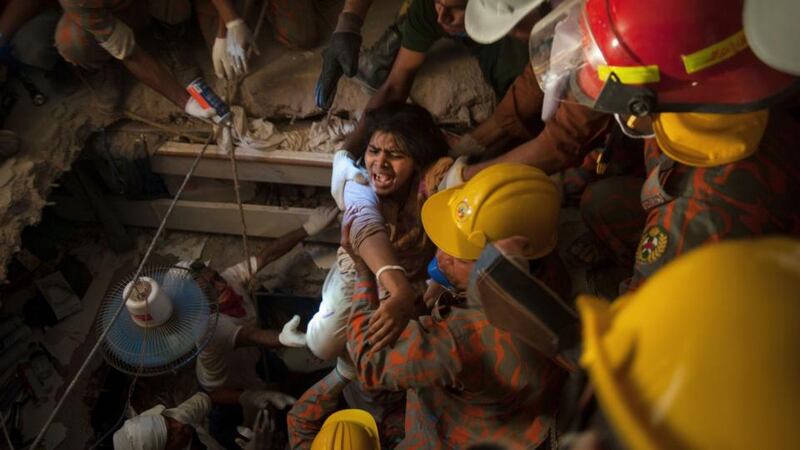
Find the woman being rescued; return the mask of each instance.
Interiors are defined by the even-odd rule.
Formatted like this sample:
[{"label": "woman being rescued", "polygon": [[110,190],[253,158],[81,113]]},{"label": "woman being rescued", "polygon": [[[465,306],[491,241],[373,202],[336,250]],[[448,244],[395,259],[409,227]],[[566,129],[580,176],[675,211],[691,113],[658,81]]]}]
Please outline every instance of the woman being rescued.
[{"label": "woman being rescued", "polygon": [[[427,264],[435,255],[435,246],[427,237],[422,226],[420,212],[424,201],[437,191],[437,187],[454,161],[447,156],[448,143],[430,113],[419,105],[392,103],[366,113],[367,135],[371,137],[364,157],[364,167],[357,167],[346,150],[338,152],[334,161],[332,192],[339,206],[344,210],[343,228],[343,245],[349,245],[354,253],[360,255],[376,276],[382,301],[373,317],[368,333],[374,352],[394,343],[409,321],[418,316],[424,306],[422,298],[426,290]],[[289,431],[292,448],[307,448],[327,416],[336,410],[342,394],[350,407],[364,409],[372,413],[380,427],[381,440],[389,446],[403,438],[405,394],[401,392],[365,392],[354,382],[356,374],[346,350],[346,329],[356,277],[353,261],[341,246],[337,254],[337,264],[330,270],[323,286],[321,307],[307,326],[307,345],[316,356],[325,360],[337,358],[336,369],[304,394],[289,414]]]}]

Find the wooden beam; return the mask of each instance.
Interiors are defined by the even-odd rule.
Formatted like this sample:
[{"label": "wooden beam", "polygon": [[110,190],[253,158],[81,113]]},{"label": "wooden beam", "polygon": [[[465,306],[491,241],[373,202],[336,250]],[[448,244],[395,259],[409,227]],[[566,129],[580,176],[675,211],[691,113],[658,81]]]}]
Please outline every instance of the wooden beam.
[{"label": "wooden beam", "polygon": [[[266,152],[239,148],[236,152],[239,180],[317,186],[330,186],[331,171],[333,155],[325,153],[287,151],[278,150]],[[202,148],[202,144],[168,142],[159,147],[151,158],[151,166],[154,173],[177,175],[185,175],[194,158]],[[218,149],[216,145],[210,145],[193,175],[200,177],[228,179],[232,178],[229,156]]]},{"label": "wooden beam", "polygon": [[[228,203],[193,201],[178,201],[166,225],[166,229],[236,235],[241,235],[241,223],[237,205],[233,203]],[[245,204],[244,209],[248,232],[248,236],[276,238],[301,226],[308,218],[314,209],[306,208],[285,208],[273,206]],[[119,197],[108,197],[107,200],[118,213],[118,217],[125,225],[149,228],[156,228],[159,224],[170,204],[171,200],[167,199],[140,201],[132,201]],[[53,209],[60,216],[69,220],[86,221],[96,221],[92,212],[84,203],[73,197],[58,195],[53,195],[51,200],[55,202]],[[335,244],[339,242],[339,228],[335,227],[308,239],[310,240]]]}]

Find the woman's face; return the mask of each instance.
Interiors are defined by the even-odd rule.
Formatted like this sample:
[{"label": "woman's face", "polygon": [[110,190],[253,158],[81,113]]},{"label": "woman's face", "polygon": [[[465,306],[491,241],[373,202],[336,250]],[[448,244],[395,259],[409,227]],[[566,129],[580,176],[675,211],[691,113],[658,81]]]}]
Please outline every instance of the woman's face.
[{"label": "woman's face", "polygon": [[365,164],[370,177],[370,183],[376,193],[380,196],[386,196],[397,192],[408,185],[414,174],[414,162],[410,154],[401,148],[391,134],[378,131],[374,133],[370,140],[365,155]]}]

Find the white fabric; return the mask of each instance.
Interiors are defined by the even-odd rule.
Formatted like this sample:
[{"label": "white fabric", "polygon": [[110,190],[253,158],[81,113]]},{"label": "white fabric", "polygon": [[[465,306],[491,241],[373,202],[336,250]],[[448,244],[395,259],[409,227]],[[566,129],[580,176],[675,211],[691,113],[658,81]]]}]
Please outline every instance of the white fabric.
[{"label": "white fabric", "polygon": [[457,187],[465,183],[463,176],[463,170],[467,165],[467,159],[466,155],[461,157],[457,158],[443,178],[438,187],[438,191],[440,191],[451,188]]},{"label": "white fabric", "polygon": [[312,212],[307,221],[303,224],[303,228],[309,236],[316,235],[328,227],[335,219],[339,212],[337,208],[333,206],[322,206],[317,208]]},{"label": "white fabric", "polygon": [[[244,317],[236,317],[220,314],[218,318],[217,328],[209,343],[197,357],[196,372],[200,385],[207,390],[217,389],[223,387],[238,389],[263,385],[263,381],[255,371],[260,354],[259,350],[254,347],[235,347],[236,336],[244,325],[256,326],[255,308],[246,287],[249,277],[246,260],[234,265],[225,270],[220,274],[237,293],[242,296],[245,313]],[[255,257],[251,257],[251,262],[255,271]]]},{"label": "white fabric", "polygon": [[357,376],[355,366],[351,361],[348,353],[346,353],[341,356],[337,358],[336,370],[341,377],[349,381],[355,380]]},{"label": "white fabric", "polygon": [[331,182],[331,193],[336,203],[340,210],[345,210],[344,194],[345,182],[353,180],[363,185],[368,184],[368,176],[366,170],[357,166],[354,161],[351,154],[346,150],[339,150],[334,154]]},{"label": "white fabric", "polygon": [[166,444],[167,440],[167,431],[166,422],[161,413],[164,409],[164,405],[159,405],[133,418],[126,420],[122,427],[114,433],[113,438],[114,450],[162,450]]},{"label": "white fabric", "polygon": [[[354,275],[344,276],[338,264],[330,269],[322,288],[322,298],[318,312],[313,316],[308,325],[306,335],[307,346],[315,356],[323,360],[330,360],[345,353],[346,337],[346,329],[349,316],[351,299],[355,280]],[[344,252],[340,248],[340,253]]]},{"label": "white fabric", "polygon": [[236,75],[242,75],[248,72],[246,47],[253,48],[254,52],[259,54],[253,35],[246,23],[241,19],[235,19],[225,24],[227,30],[226,39],[226,49],[232,63],[233,68]]},{"label": "white fabric", "polygon": [[287,347],[301,348],[306,346],[306,340],[305,333],[298,330],[300,319],[300,315],[294,315],[293,318],[284,325],[280,334],[279,335],[279,342],[283,345]]},{"label": "white fabric", "polygon": [[275,391],[257,390],[244,390],[239,397],[239,402],[243,408],[256,409],[254,410],[265,409],[271,405],[278,409],[282,409],[297,402],[295,398],[281,392]]},{"label": "white fabric", "polygon": [[226,38],[217,37],[214,42],[212,49],[212,60],[215,73],[218,78],[229,80],[234,78],[235,73],[233,68],[233,64],[227,51],[227,43]]},{"label": "white fabric", "polygon": [[202,425],[211,410],[211,399],[206,393],[198,392],[188,399],[176,407],[164,410],[161,414],[166,417],[171,418],[181,423],[196,426]]},{"label": "white fabric", "polygon": [[133,53],[136,45],[134,33],[125,23],[115,18],[115,24],[111,34],[105,42],[99,42],[99,45],[115,58],[119,60],[124,60]]}]

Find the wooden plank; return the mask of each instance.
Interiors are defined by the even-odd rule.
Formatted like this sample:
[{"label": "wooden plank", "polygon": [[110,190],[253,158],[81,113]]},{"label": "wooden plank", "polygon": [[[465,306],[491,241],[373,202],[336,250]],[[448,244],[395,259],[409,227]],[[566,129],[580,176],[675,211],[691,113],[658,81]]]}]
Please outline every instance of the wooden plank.
[{"label": "wooden plank", "polygon": [[[241,235],[241,223],[237,204],[227,203],[192,201],[178,201],[166,225],[166,229],[236,235]],[[301,226],[308,218],[313,210],[308,208],[284,208],[272,206],[247,204],[244,207],[248,232],[248,236],[273,238],[278,237]],[[171,200],[165,199],[142,201],[130,201],[123,198],[114,197],[107,200],[119,214],[119,218],[125,225],[152,228],[157,227],[169,206]],[[54,210],[61,217],[72,220],[85,221],[95,221],[94,216],[86,206],[74,198],[65,196],[54,196]],[[308,239],[319,242],[339,243],[339,228],[335,227]]]},{"label": "wooden plank", "polygon": [[[236,152],[239,180],[317,186],[329,186],[333,155],[325,153],[282,151],[263,152],[249,149],[239,148]],[[159,147],[151,158],[151,165],[153,172],[162,174],[183,175],[188,171],[193,159],[203,149],[201,144],[168,142]],[[195,176],[213,178],[232,179],[232,174],[228,155],[223,153],[214,145],[210,145],[195,172]]]}]

